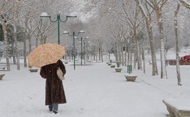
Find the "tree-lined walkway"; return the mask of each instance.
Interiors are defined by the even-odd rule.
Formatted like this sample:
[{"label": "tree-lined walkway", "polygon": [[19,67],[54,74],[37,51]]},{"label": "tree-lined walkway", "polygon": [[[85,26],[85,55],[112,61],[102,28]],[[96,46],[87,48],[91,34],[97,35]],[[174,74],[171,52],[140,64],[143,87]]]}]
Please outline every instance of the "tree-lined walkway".
[{"label": "tree-lined walkway", "polygon": [[[121,73],[116,73],[114,69],[109,66],[105,63],[94,63],[90,66],[77,66],[75,71],[70,63],[65,65],[67,70],[66,78],[63,82],[67,99],[67,104],[61,105],[59,107],[59,112],[57,116],[78,117],[120,117],[124,117],[128,116],[133,117],[147,117],[147,115],[158,117],[164,117],[168,113],[162,101],[164,97],[172,96],[179,97],[179,91],[174,88],[176,88],[175,81],[170,83],[171,89],[167,87],[167,81],[158,79],[160,77],[152,77],[150,72],[150,76],[144,75],[139,71],[135,74],[138,74],[138,77],[135,82],[127,82],[124,76],[127,73],[124,67]],[[0,109],[0,114],[8,117],[17,116],[21,117],[30,116],[50,117],[53,113],[49,112],[47,107],[45,107],[45,80],[40,77],[39,73],[30,73],[26,68],[19,71],[13,70],[10,72],[6,72],[6,76],[4,78],[0,83],[1,88],[0,89]],[[181,88],[187,88],[184,94],[188,94],[189,87],[185,85]],[[160,83],[163,83],[161,88],[159,87]],[[168,89],[163,90],[164,86]],[[12,67],[16,67],[15,65]]]}]

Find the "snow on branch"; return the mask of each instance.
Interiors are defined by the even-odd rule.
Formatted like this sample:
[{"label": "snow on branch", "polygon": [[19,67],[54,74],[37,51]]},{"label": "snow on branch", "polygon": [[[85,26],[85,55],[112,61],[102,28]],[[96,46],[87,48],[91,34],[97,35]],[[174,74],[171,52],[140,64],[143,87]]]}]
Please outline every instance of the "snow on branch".
[{"label": "snow on branch", "polygon": [[144,8],[141,2],[137,1],[139,4],[139,6],[141,10],[143,15],[146,17],[149,16],[146,14],[148,14]]},{"label": "snow on branch", "polygon": [[186,0],[179,0],[183,5],[184,6],[189,9],[190,9],[190,2],[189,2]]}]

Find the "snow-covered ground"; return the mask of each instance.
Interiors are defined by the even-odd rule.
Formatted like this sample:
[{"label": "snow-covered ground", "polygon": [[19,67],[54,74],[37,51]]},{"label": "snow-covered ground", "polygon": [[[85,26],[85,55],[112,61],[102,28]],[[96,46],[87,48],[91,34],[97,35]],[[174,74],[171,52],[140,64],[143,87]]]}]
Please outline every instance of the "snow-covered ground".
[{"label": "snow-covered ground", "polygon": [[[30,73],[28,69],[23,67],[23,63],[21,63],[21,70],[16,70],[16,65],[11,64],[11,72],[1,71],[0,70],[0,74],[5,73],[4,79],[0,81],[0,117],[50,117],[54,116],[59,117],[125,117],[166,117],[165,114],[168,114],[166,107],[162,101],[164,99],[177,99],[186,100],[190,101],[190,66],[180,66],[181,77],[182,81],[182,86],[177,86],[176,70],[176,66],[167,66],[168,74],[168,79],[160,79],[160,76],[152,76],[151,73],[152,72],[151,67],[147,61],[146,68],[146,75],[140,70],[133,70],[134,74],[138,75],[138,76],[135,82],[127,82],[124,76],[126,74],[127,68],[123,65],[121,73],[116,73],[114,69],[107,65],[106,62],[102,63],[91,62],[89,66],[77,66],[75,71],[71,62],[65,65],[67,71],[66,78],[63,82],[67,100],[67,103],[59,105],[59,113],[56,115],[48,110],[48,108],[45,104],[45,80],[40,77],[39,72],[35,73]],[[160,70],[160,64],[158,60],[158,70]],[[75,63],[80,65],[80,62]],[[190,102],[189,104],[189,111],[190,109]],[[4,58],[0,61],[3,62]]]}]

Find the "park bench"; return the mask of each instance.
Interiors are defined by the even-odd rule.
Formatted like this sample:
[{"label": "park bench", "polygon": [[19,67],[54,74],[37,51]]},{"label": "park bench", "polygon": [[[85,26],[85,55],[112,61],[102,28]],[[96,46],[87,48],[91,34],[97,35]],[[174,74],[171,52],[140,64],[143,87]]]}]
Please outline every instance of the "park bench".
[{"label": "park bench", "polygon": [[171,117],[190,117],[190,100],[180,99],[166,99],[168,100],[163,100],[163,102],[166,106],[169,113],[170,114],[166,116]]},{"label": "park bench", "polygon": [[2,78],[3,78],[5,74],[0,74],[0,80],[2,80]]},{"label": "park bench", "polygon": [[37,72],[39,70],[37,69],[29,69],[30,72]]},{"label": "park bench", "polygon": [[111,65],[111,68],[115,68],[115,65]]},{"label": "park bench", "polygon": [[1,70],[5,71],[6,65],[6,64],[1,65],[0,63],[0,70]]}]

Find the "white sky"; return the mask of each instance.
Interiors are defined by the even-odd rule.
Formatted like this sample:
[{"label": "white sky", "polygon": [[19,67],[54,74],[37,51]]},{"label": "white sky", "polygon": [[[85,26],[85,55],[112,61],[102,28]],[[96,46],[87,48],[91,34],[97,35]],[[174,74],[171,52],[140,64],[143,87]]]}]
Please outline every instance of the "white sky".
[{"label": "white sky", "polygon": [[87,5],[89,4],[83,0],[79,0],[81,1],[74,1],[75,5],[76,3],[76,8],[75,6],[76,10],[75,15],[76,13],[78,17],[79,15],[79,19],[83,22],[86,23],[84,22],[88,22],[89,18],[90,18],[96,13],[95,9],[94,11],[89,11],[85,13],[80,11],[82,10],[81,9],[85,8],[86,4]]}]

